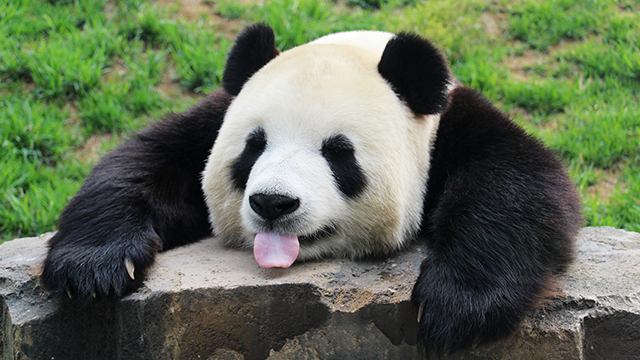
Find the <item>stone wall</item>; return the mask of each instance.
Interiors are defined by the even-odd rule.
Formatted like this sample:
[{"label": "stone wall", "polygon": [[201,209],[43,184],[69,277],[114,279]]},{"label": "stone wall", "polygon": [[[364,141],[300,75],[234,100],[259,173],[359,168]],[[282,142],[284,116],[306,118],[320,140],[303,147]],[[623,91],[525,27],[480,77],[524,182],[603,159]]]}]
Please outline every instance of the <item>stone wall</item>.
[{"label": "stone wall", "polygon": [[[417,329],[416,314],[408,299],[422,259],[428,251],[419,243],[407,251],[383,261],[361,261],[333,260],[297,264],[288,269],[261,269],[249,253],[223,249],[213,238],[161,254],[142,289],[120,300],[79,309],[66,299],[52,298],[38,283],[39,267],[46,250],[47,236],[14,240],[0,245],[0,345],[3,359],[366,359],[422,359],[415,343]],[[450,359],[640,359],[640,234],[609,228],[584,228],[578,242],[578,259],[563,279],[561,289],[565,295],[532,312],[515,335],[503,342],[457,355]]]}]

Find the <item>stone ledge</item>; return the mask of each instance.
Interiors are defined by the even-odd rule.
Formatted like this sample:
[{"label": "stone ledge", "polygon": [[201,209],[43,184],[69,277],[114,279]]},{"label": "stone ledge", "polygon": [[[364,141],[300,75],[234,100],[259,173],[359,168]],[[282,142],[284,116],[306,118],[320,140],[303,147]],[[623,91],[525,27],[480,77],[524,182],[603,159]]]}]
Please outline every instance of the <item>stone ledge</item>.
[{"label": "stone ledge", "polygon": [[[417,329],[416,314],[409,301],[410,292],[427,249],[418,243],[409,250],[383,261],[328,260],[295,265],[288,269],[260,269],[249,253],[222,249],[213,238],[161,254],[142,289],[118,301],[78,309],[64,299],[51,298],[38,284],[39,267],[46,250],[46,241],[52,235],[14,240],[0,245],[0,345],[3,359],[292,359],[422,359],[415,343]],[[578,259],[563,280],[562,291],[566,295],[531,313],[515,336],[491,346],[456,355],[455,359],[640,359],[640,234],[604,227],[583,229],[578,242]]]}]

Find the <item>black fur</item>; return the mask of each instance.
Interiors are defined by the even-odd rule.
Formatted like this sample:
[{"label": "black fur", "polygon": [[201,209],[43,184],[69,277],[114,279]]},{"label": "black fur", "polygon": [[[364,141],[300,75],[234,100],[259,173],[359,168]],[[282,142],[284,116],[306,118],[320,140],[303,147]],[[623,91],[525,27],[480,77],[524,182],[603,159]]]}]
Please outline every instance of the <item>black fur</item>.
[{"label": "black fur", "polygon": [[[211,234],[208,222],[207,211],[200,185],[201,173],[230,101],[230,96],[220,89],[193,108],[181,114],[170,115],[163,121],[151,126],[105,156],[94,168],[83,186],[62,212],[57,233],[49,242],[49,252],[44,263],[42,280],[48,289],[60,294],[70,293],[82,301],[118,296],[141,285],[147,268],[152,264],[157,252],[194,241]],[[126,258],[131,259],[135,267],[135,280],[129,279],[124,263]]]},{"label": "black fur", "polygon": [[446,89],[451,77],[446,60],[440,52],[428,41],[414,34],[400,33],[389,41],[384,51],[378,67],[378,72],[387,80],[394,90],[407,104],[414,113],[426,115],[441,113],[447,103],[447,94]]},{"label": "black fur", "polygon": [[327,161],[340,191],[347,197],[354,198],[361,194],[366,189],[366,179],[362,170],[355,157],[355,148],[349,139],[345,136],[341,134],[336,134],[324,140],[322,146],[322,155]]},{"label": "black fur", "polygon": [[246,139],[245,147],[240,155],[231,165],[231,178],[235,188],[240,191],[244,191],[252,168],[253,166],[265,149],[267,144],[267,137],[265,131],[261,128],[257,128]]},{"label": "black fur", "polygon": [[246,81],[256,72],[270,61],[277,56],[279,52],[275,46],[275,36],[272,29],[268,26],[263,24],[254,24],[244,29],[237,38],[235,44],[229,53],[222,81],[223,88],[230,94],[235,96],[238,95]]},{"label": "black fur", "polygon": [[532,308],[551,284],[554,276],[563,271],[572,258],[574,240],[581,225],[579,200],[559,161],[537,141],[510,121],[475,91],[467,88],[456,88],[451,95],[451,103],[441,119],[432,156],[423,221],[421,229],[434,253],[422,262],[421,273],[413,291],[412,299],[417,308],[424,306],[420,330],[420,339],[428,354],[441,354],[504,338],[514,331],[528,310]]}]

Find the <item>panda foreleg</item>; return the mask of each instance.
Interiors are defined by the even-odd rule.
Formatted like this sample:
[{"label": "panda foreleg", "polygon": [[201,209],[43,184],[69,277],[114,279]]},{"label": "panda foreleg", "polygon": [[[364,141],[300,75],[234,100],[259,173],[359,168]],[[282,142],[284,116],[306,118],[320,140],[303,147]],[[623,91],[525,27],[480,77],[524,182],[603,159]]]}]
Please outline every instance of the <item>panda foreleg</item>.
[{"label": "panda foreleg", "polygon": [[149,214],[151,210],[136,189],[120,189],[104,184],[98,180],[104,173],[94,170],[93,174],[98,177],[90,178],[66,207],[61,215],[58,232],[49,240],[49,251],[45,260],[41,279],[46,287],[57,294],[64,294],[84,302],[89,302],[95,299],[118,296],[141,285],[145,270],[153,261],[156,253],[162,249],[162,243],[152,227]]},{"label": "panda foreleg", "polygon": [[540,302],[553,284],[554,277],[567,267],[573,255],[573,244],[581,223],[579,200],[571,183],[553,154],[501,114],[477,93],[464,87],[452,91],[452,102],[442,118],[434,147],[422,231],[432,252],[421,264],[421,272],[411,296],[420,316],[419,339],[427,355],[440,355],[506,338],[515,331],[528,312]]},{"label": "panda foreleg", "polygon": [[151,125],[105,156],[94,168],[79,191],[71,200],[61,214],[57,233],[49,240],[49,250],[43,266],[42,280],[45,287],[58,294],[65,294],[84,302],[119,296],[140,286],[147,269],[153,262],[157,252],[195,241],[210,234],[207,212],[200,185],[200,176],[230,101],[230,96],[223,91],[218,91],[196,106],[182,113],[168,116],[164,121]]},{"label": "panda foreleg", "polygon": [[[523,212],[513,214],[514,208],[502,207],[503,212],[495,202],[469,201],[475,194],[467,193],[463,195],[466,199],[458,199],[458,195],[448,194],[453,198],[444,198],[432,215],[433,232],[431,236],[432,254],[422,262],[420,274],[411,297],[420,315],[420,338],[427,352],[441,354],[480,345],[505,338],[516,329],[529,310],[535,306],[552,284],[554,275],[562,270],[571,257],[572,231],[545,229],[545,224],[536,222],[534,215]],[[468,180],[478,186],[477,179]],[[451,189],[454,194],[459,190]]]}]

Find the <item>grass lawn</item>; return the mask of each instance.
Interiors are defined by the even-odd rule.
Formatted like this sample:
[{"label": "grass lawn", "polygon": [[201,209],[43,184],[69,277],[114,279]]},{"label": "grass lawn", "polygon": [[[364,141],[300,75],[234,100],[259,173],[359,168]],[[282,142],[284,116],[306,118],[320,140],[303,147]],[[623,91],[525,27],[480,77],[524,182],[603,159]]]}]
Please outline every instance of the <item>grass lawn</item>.
[{"label": "grass lawn", "polygon": [[582,196],[586,226],[608,225],[640,232],[640,17],[640,0],[535,0],[385,1],[381,0],[299,1],[203,0],[198,1],[84,0],[0,0],[0,241],[54,230],[60,211],[76,191],[99,157],[137,130],[166,113],[185,109],[219,85],[226,54],[235,36],[248,22],[266,22],[276,30],[278,48],[286,49],[332,32],[359,29],[418,32],[430,39],[446,53],[455,75],[465,84],[480,90],[526,129],[537,136],[561,156]]}]

